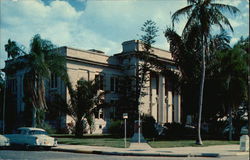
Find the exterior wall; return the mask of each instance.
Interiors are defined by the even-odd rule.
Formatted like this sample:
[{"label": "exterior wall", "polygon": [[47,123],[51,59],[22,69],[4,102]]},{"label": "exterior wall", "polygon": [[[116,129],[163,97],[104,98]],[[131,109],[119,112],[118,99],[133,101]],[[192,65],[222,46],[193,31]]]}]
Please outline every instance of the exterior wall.
[{"label": "exterior wall", "polygon": [[[66,51],[65,55],[67,56],[67,63],[66,65],[68,74],[73,87],[75,86],[77,81],[81,78],[83,78],[86,80],[94,80],[95,76],[98,75],[103,75],[104,77],[104,83],[103,81],[104,87],[104,91],[110,91],[110,81],[111,77],[118,77],[123,75],[123,74],[120,69],[112,64],[112,66],[108,63],[109,59],[109,57],[101,53],[94,53],[87,51],[82,51],[70,48],[67,48]],[[94,133],[97,133],[95,134],[106,132],[109,124],[110,124],[110,109],[103,109],[103,118],[95,118],[95,127]],[[106,102],[110,102],[112,100],[116,100],[118,99],[118,95],[113,92],[109,93],[105,95],[105,100]],[[67,116],[66,120],[66,124],[72,121],[71,117]],[[68,91],[66,95],[68,102],[70,98]],[[76,58],[78,59],[72,59],[72,57]],[[114,64],[114,59],[113,62]]]}]

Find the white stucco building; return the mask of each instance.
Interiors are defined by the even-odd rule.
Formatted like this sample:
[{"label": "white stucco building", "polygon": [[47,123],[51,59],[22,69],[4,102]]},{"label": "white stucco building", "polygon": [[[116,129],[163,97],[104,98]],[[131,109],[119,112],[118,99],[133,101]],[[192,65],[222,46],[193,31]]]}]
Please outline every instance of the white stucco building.
[{"label": "white stucco building", "polygon": [[[69,47],[60,47],[59,50],[66,58],[66,64],[67,70],[70,80],[74,87],[78,79],[83,78],[87,80],[94,80],[98,75],[101,80],[100,89],[108,92],[105,96],[105,102],[117,101],[120,98],[116,91],[118,78],[126,75],[137,76],[138,66],[141,61],[136,55],[143,51],[142,44],[136,40],[122,42],[122,52],[109,57],[103,52],[95,50],[82,50]],[[159,70],[152,68],[153,72],[147,75],[149,78],[143,91],[147,94],[141,98],[142,104],[140,108],[141,113],[145,114],[152,115],[159,124],[163,124],[169,122],[181,122],[181,100],[180,96],[173,88],[173,82],[170,77],[163,75]],[[24,111],[24,104],[22,100],[23,94],[22,82],[25,70],[11,75],[7,75],[8,88],[13,92],[16,98],[13,99],[13,103],[16,107],[14,112],[18,115]],[[111,112],[113,114],[119,109],[119,105],[115,107],[106,107],[100,110],[98,115],[96,113],[95,122],[95,133],[101,133],[105,132],[112,118]],[[51,92],[56,92],[60,94],[68,100],[70,98],[67,89],[62,80],[61,79],[53,75],[50,81],[46,88],[47,96]],[[157,48],[153,48],[153,56],[160,62],[165,64],[167,68],[175,72],[179,72],[177,70],[170,52]],[[63,115],[59,118],[60,123],[60,127],[65,127],[67,123],[71,122],[72,120],[69,116]],[[135,66],[133,67],[126,67],[127,66]]]}]

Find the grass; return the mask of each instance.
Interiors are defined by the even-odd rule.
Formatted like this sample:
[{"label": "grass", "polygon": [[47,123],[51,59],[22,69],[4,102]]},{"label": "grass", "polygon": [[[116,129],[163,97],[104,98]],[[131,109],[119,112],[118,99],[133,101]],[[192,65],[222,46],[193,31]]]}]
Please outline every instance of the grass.
[{"label": "grass", "polygon": [[[94,135],[96,134],[89,135],[85,135],[81,138],[75,138],[74,135],[64,134],[51,134],[50,136],[56,137],[58,141],[59,144],[66,144],[79,145],[100,146],[123,148],[124,148],[124,139],[122,138],[115,138],[110,135]],[[148,141],[148,144],[153,148],[160,148],[181,147],[191,147],[189,146],[198,147],[201,145],[196,145],[194,140],[157,140],[155,141]],[[239,144],[239,141],[235,141],[217,140],[204,140],[202,146],[221,145]],[[130,138],[128,138],[127,141],[127,146],[131,145],[130,144]]]},{"label": "grass", "polygon": [[[52,136],[57,138],[59,144],[65,144],[80,145],[97,146],[115,147],[118,148],[124,148],[124,139],[122,138],[113,138],[109,135],[85,135],[81,138],[76,138],[72,135],[62,135],[54,134],[50,136]],[[127,146],[131,145],[130,144],[130,139],[127,139]]]},{"label": "grass", "polygon": [[[153,148],[162,148],[179,147],[186,147],[191,146],[195,147],[199,147],[202,145],[197,145],[195,144],[195,140],[177,140],[171,141],[167,140],[169,141],[149,141],[148,144]],[[202,147],[203,146],[207,146],[216,145],[226,145],[235,144],[239,144],[239,141],[234,141],[212,140],[205,140],[204,139]]]}]

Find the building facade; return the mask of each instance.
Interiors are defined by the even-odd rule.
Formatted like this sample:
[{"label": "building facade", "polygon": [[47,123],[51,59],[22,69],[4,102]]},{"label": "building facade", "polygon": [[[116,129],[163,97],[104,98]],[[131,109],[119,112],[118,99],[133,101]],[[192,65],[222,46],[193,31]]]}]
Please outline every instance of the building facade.
[{"label": "building facade", "polygon": [[[103,52],[96,50],[81,50],[65,46],[58,48],[59,52],[66,57],[66,65],[69,78],[73,86],[75,86],[77,81],[81,78],[88,80],[92,80],[99,77],[100,81],[100,89],[108,92],[105,95],[105,101],[110,104],[115,101],[119,100],[120,96],[117,91],[118,89],[118,85],[119,77],[128,76],[138,76],[138,65],[143,62],[136,55],[143,51],[143,45],[137,40],[122,42],[122,52],[111,56],[106,56]],[[153,72],[147,74],[148,78],[142,91],[146,94],[139,100],[142,102],[140,106],[140,113],[153,116],[157,123],[161,124],[181,121],[181,98],[178,92],[174,91],[172,78],[165,75],[159,70],[152,68]],[[8,87],[15,97],[12,101],[12,106],[16,106],[15,109],[16,114],[18,115],[24,112],[25,106],[23,100],[23,81],[25,69],[13,74],[7,74],[7,81]],[[102,133],[107,132],[110,122],[117,110],[119,110],[119,106],[111,106],[100,109],[95,116],[95,128],[94,133]],[[49,98],[50,93],[58,93],[68,101],[70,97],[66,87],[63,81],[55,75],[52,74],[50,81],[46,85],[46,94]],[[178,72],[170,52],[157,48],[152,48],[153,50],[152,54],[155,58],[158,61],[165,65],[170,70],[174,72]],[[54,123],[57,127],[64,128],[73,120],[70,116],[64,115],[60,115]],[[19,116],[20,121],[23,119]]]}]

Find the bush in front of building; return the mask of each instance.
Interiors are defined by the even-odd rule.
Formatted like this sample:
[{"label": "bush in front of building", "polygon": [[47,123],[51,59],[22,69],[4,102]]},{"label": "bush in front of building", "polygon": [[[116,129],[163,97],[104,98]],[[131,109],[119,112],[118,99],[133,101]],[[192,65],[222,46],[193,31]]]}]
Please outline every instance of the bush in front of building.
[{"label": "bush in front of building", "polygon": [[196,131],[194,127],[188,127],[183,124],[174,122],[172,123],[166,123],[163,125],[167,128],[164,130],[163,137],[161,138],[168,139],[191,139],[195,138],[196,132],[194,131]]},{"label": "bush in front of building", "polygon": [[47,131],[48,134],[55,134],[56,133],[56,129],[51,126],[51,125],[46,122],[44,122],[44,123],[37,126],[37,128],[41,128]]},{"label": "bush in front of building", "polygon": [[109,133],[113,136],[117,137],[121,137],[123,136],[124,128],[123,130],[124,126],[123,128],[123,122],[120,120],[112,120],[109,128]]},{"label": "bush in front of building", "polygon": [[155,126],[156,126],[156,121],[152,116],[146,115],[142,117],[142,132],[144,137],[147,138],[156,138],[158,135],[158,133]]}]

